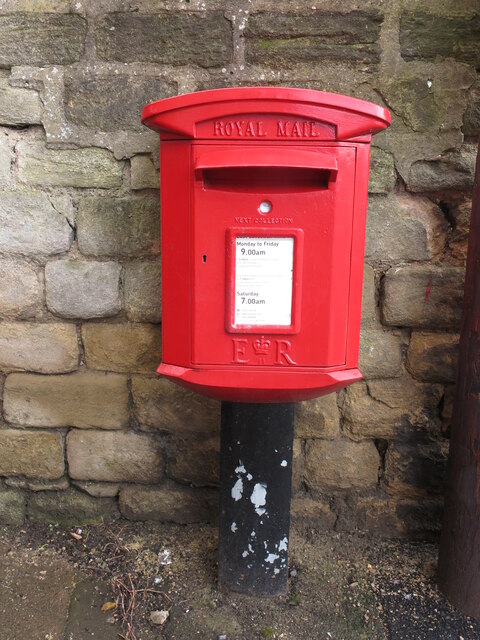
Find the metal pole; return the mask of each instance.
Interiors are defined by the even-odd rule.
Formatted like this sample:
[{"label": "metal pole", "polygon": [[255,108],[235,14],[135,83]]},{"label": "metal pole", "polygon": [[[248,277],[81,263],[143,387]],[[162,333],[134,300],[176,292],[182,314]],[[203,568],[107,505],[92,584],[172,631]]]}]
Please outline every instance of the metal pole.
[{"label": "metal pole", "polygon": [[294,424],[294,403],[261,404],[222,402],[221,429],[219,555],[219,584],[221,588],[259,596],[284,594],[287,588],[292,459]]},{"label": "metal pole", "polygon": [[445,508],[439,559],[438,584],[447,597],[462,613],[480,619],[480,613],[480,149],[477,160],[467,260],[466,277],[460,345],[459,366],[445,495]]}]

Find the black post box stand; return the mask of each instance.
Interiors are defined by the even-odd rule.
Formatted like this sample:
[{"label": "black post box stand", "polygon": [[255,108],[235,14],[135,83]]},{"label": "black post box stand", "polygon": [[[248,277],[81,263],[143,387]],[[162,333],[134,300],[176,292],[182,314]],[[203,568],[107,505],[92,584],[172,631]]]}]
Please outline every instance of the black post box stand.
[{"label": "black post box stand", "polygon": [[220,503],[219,539],[219,588],[258,596],[267,595],[271,596],[285,594],[287,587],[292,461],[294,425],[294,403],[267,404],[222,402],[221,422]]}]

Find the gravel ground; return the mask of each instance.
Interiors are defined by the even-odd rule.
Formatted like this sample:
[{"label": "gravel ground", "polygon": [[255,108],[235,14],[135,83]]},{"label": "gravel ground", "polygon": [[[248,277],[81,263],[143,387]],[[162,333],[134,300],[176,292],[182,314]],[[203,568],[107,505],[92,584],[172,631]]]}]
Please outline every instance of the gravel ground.
[{"label": "gravel ground", "polygon": [[[53,525],[3,528],[0,538],[3,562],[0,568],[0,578],[6,586],[0,596],[0,640],[38,640],[31,632],[22,631],[22,616],[5,616],[20,601],[27,612],[34,610],[40,640],[82,640],[94,637],[104,640],[123,637],[129,640],[211,640],[252,640],[257,639],[314,640],[480,640],[480,624],[457,613],[439,593],[435,583],[437,548],[435,544],[380,541],[359,533],[354,535],[319,532],[309,529],[293,529],[291,534],[288,593],[283,597],[263,598],[218,592],[216,581],[217,531],[211,527],[116,522],[110,525],[91,526],[80,529]],[[42,575],[42,597],[56,601],[68,594],[64,618],[56,625],[63,630],[44,633],[51,610],[27,589],[33,580],[35,567]],[[59,572],[66,577],[60,592],[58,582]]]}]

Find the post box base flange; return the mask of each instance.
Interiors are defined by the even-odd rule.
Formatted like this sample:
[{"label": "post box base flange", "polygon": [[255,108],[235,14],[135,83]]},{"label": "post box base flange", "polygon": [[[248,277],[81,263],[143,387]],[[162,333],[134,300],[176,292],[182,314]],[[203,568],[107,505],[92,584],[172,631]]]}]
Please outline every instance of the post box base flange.
[{"label": "post box base flange", "polygon": [[248,367],[234,371],[224,368],[193,369],[162,363],[157,370],[158,373],[178,384],[209,397],[225,401],[267,403],[303,401],[322,396],[339,390],[362,379],[362,373],[356,368],[326,372],[296,367],[294,372],[284,368],[271,369]]}]

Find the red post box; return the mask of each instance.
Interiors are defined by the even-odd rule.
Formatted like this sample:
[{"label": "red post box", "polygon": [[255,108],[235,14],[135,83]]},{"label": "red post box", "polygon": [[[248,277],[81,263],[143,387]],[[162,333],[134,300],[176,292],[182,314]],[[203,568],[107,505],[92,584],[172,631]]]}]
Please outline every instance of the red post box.
[{"label": "red post box", "polygon": [[361,378],[358,363],[365,228],[371,135],[389,126],[389,112],[379,106],[353,98],[318,91],[268,87],[211,90],[166,99],[146,105],[142,113],[143,123],[161,134],[161,158],[163,361],[157,371],[175,382],[217,399],[244,402],[291,402],[320,396],[337,390]]},{"label": "red post box", "polygon": [[232,590],[263,595],[285,593],[288,574],[288,545],[294,424],[294,402],[333,392],[361,378],[358,359],[369,158],[371,135],[390,124],[389,112],[376,105],[348,97],[308,90],[258,87],[207,91],[158,101],[144,107],[141,121],[161,134],[161,158],[163,361],[157,371],[171,380],[222,401],[219,542],[219,585]]}]

